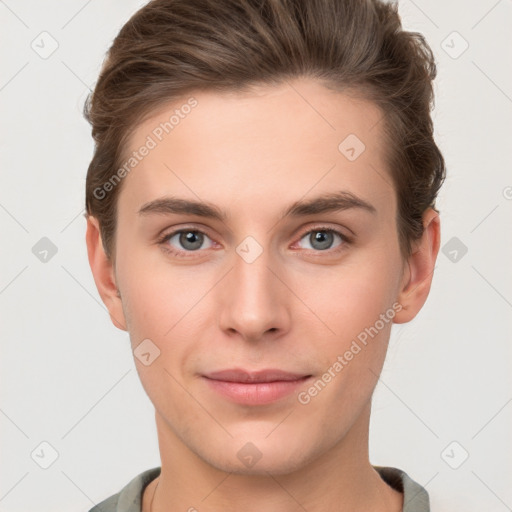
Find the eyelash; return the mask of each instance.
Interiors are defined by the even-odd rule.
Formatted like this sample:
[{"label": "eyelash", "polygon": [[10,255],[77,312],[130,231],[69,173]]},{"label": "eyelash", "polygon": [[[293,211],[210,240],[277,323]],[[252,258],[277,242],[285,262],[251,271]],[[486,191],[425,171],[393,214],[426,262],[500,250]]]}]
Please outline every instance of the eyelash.
[{"label": "eyelash", "polygon": [[[180,251],[173,248],[166,243],[177,234],[190,232],[199,233],[209,238],[210,238],[206,232],[194,227],[185,227],[175,231],[165,234],[156,241],[166,252],[178,257],[187,258],[191,256],[183,256],[183,253],[187,254],[188,253],[193,254],[201,251],[202,250],[190,251]],[[324,226],[317,226],[302,233],[299,238],[298,241],[302,240],[306,235],[316,232],[332,233],[339,236],[342,242],[336,249],[316,250],[312,249],[313,252],[321,254],[322,253],[336,254],[344,249],[346,245],[350,245],[353,241],[353,238],[346,235],[338,230]]]}]

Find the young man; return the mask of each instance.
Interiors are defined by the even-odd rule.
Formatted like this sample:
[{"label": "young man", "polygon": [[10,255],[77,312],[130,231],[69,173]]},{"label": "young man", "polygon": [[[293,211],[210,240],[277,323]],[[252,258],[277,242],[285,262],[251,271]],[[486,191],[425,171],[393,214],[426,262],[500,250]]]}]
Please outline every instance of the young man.
[{"label": "young man", "polygon": [[92,126],[97,147],[87,175],[87,249],[95,282],[115,326],[129,332],[136,368],[154,408],[162,464],[137,476],[119,493],[98,504],[91,512],[232,511],[429,511],[428,493],[402,470],[370,465],[368,448],[371,400],[385,357],[392,324],[408,322],[418,313],[428,296],[441,237],[435,199],[444,177],[444,161],[432,137],[430,110],[435,65],[430,50],[420,35],[401,31],[396,5],[364,0],[154,0],[137,12],[116,37],[85,113]]}]

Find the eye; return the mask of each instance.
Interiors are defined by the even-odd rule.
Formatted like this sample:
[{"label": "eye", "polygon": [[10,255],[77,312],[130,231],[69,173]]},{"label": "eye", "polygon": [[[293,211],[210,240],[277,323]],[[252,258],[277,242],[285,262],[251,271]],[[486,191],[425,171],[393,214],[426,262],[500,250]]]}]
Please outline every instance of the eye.
[{"label": "eye", "polygon": [[[196,229],[190,229],[184,228],[164,235],[158,242],[164,250],[178,257],[186,257],[192,253],[205,249],[212,248],[215,244],[207,234],[200,230]],[[326,252],[332,250],[331,252],[336,252],[343,249],[347,244],[351,243],[351,239],[342,233],[334,229],[325,227],[319,227],[305,233],[298,242],[299,248],[311,250],[318,252]]]},{"label": "eye", "polygon": [[204,233],[198,230],[186,229],[182,229],[165,235],[159,242],[162,244],[165,249],[173,253],[193,252],[202,249],[206,249],[213,246],[211,239]]},{"label": "eye", "polygon": [[329,228],[316,228],[316,229],[308,231],[305,235],[301,237],[300,241],[305,240],[305,249],[311,249],[319,251],[324,251],[332,248],[336,241],[340,242],[334,247],[339,247],[339,246],[349,242],[348,237],[333,229]]}]

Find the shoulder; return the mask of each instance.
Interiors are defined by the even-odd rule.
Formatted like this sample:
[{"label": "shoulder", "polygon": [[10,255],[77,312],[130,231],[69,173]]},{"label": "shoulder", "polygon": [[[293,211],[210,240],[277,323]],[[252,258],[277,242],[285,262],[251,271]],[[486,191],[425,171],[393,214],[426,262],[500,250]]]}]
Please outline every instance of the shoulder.
[{"label": "shoulder", "polygon": [[399,468],[380,466],[373,466],[376,471],[380,474],[381,478],[393,488],[403,493],[404,497],[404,504],[402,512],[430,512],[430,507],[429,496],[425,488],[415,481],[405,472]]},{"label": "shoulder", "polygon": [[94,506],[89,512],[141,512],[142,497],[145,487],[160,474],[161,467],[156,467],[145,471],[137,475],[129,482],[117,493],[111,496]]}]

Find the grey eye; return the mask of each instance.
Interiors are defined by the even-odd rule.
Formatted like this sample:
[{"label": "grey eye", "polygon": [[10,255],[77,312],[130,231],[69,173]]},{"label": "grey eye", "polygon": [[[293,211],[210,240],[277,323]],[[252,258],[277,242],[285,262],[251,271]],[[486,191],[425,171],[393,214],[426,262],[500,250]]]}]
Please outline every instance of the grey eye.
[{"label": "grey eye", "polygon": [[187,230],[177,232],[169,238],[169,243],[170,243],[177,238],[179,246],[177,247],[173,244],[178,250],[195,251],[201,249],[206,239],[205,235],[199,231]]},{"label": "grey eye", "polygon": [[332,248],[334,242],[336,237],[342,242],[342,238],[340,235],[333,231],[321,229],[317,229],[309,232],[305,236],[300,239],[305,240],[309,247],[305,247],[306,249],[323,250]]}]

